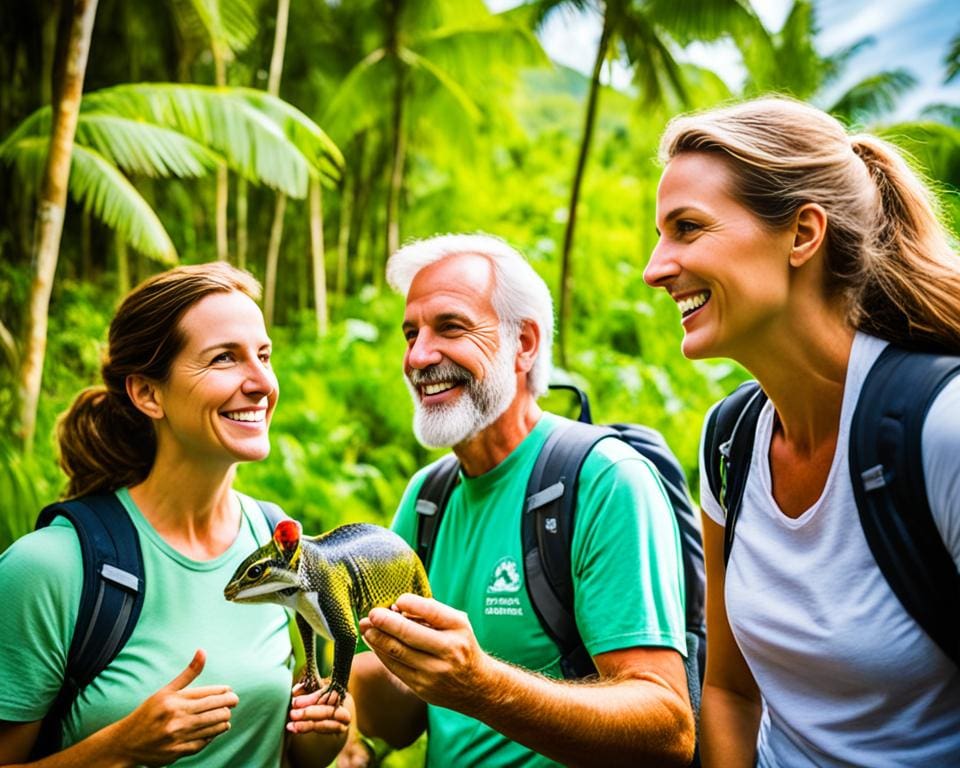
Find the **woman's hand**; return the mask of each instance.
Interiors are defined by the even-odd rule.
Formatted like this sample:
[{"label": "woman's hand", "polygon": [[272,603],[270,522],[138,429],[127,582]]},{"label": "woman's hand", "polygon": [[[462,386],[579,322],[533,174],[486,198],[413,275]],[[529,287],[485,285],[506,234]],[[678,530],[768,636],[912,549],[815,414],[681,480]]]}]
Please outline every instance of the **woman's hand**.
[{"label": "woman's hand", "polygon": [[187,687],[203,670],[205,663],[205,651],[198,650],[188,666],[174,679],[147,699],[129,715],[115,725],[121,735],[117,741],[136,763],[151,766],[167,765],[182,757],[200,752],[217,736],[230,729],[231,710],[238,702],[238,696],[227,685],[211,685],[192,688]]},{"label": "woman's hand", "polygon": [[293,733],[316,733],[335,734],[346,733],[352,720],[353,702],[349,695],[342,701],[338,700],[338,695],[333,692],[322,695],[320,690],[307,694],[298,694],[299,685],[294,688],[287,730]]},{"label": "woman's hand", "polygon": [[336,693],[322,694],[320,690],[307,694],[299,694],[300,684],[294,687],[287,729],[293,736],[287,742],[292,764],[297,768],[308,766],[327,766],[340,753],[347,741],[350,725],[353,719],[353,699],[349,696],[339,701]]}]

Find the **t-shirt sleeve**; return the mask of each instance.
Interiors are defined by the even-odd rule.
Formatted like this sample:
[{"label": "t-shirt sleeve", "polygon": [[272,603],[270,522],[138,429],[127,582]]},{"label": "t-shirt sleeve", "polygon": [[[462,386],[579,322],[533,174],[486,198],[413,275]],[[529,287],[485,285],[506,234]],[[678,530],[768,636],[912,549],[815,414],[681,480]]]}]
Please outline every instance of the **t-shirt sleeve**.
[{"label": "t-shirt sleeve", "polygon": [[935,524],[958,569],[960,569],[960,376],[956,376],[939,394],[928,411],[922,434],[922,450],[924,473],[928,497]]},{"label": "t-shirt sleeve", "polygon": [[0,620],[0,719],[15,722],[31,722],[42,718],[50,708],[61,686],[79,605],[82,581],[82,566],[79,542],[70,522],[58,518],[51,526],[29,534],[14,542],[0,557],[0,591],[3,601]]},{"label": "t-shirt sleeve", "polygon": [[710,410],[704,420],[701,434],[699,454],[700,458],[699,465],[700,507],[714,522],[721,526],[725,526],[725,512],[711,490],[707,469],[708,463],[711,458],[706,455],[707,449],[706,432],[711,416],[720,403],[718,402]]},{"label": "t-shirt sleeve", "polygon": [[685,623],[683,574],[679,534],[675,517],[659,478],[649,462],[619,440],[602,440],[591,453],[581,470],[572,553],[576,618],[584,643],[591,655],[636,646],[671,647],[685,655]]}]

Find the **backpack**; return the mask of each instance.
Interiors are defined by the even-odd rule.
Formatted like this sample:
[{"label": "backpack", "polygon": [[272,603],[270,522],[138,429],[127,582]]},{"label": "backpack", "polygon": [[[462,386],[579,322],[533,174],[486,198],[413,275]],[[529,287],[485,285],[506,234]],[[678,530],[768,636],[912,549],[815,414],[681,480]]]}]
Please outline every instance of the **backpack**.
[{"label": "backpack", "polygon": [[[930,405],[947,383],[960,373],[960,357],[908,350],[892,345],[886,347],[867,374],[852,420],[849,445],[849,468],[860,521],[868,545],[887,582],[908,613],[948,656],[960,667],[960,574],[934,522],[926,491],[921,449],[922,428]],[[724,563],[729,559],[750,463],[758,418],[767,398],[756,381],[745,382],[709,413],[704,441],[706,473],[711,491],[726,512]]]},{"label": "backpack", "polygon": [[[592,425],[588,396],[576,387],[552,384],[550,389],[567,389],[580,397],[579,421],[562,424],[552,431],[541,450],[528,481],[521,531],[526,589],[544,632],[554,641],[561,651],[560,665],[565,679],[578,679],[597,673],[575,623],[570,553],[575,517],[578,476],[587,456],[599,440],[613,436],[626,442],[654,464],[674,510],[680,533],[686,591],[687,682],[694,711],[698,713],[706,646],[704,614],[704,561],[699,519],[688,494],[684,471],[660,434],[649,427],[634,424]],[[437,462],[424,479],[416,501],[417,523],[416,550],[428,570],[436,534],[449,497],[459,478],[459,463],[452,453]]]},{"label": "backpack", "polygon": [[[45,507],[38,516],[35,529],[46,527],[59,515],[71,522],[79,538],[83,568],[83,580],[78,614],[61,689],[44,719],[31,756],[33,760],[57,752],[61,747],[61,723],[80,692],[102,672],[117,655],[131,635],[141,612],[146,586],[140,542],[135,526],[122,504],[113,493],[98,493],[66,501],[59,501]],[[278,506],[269,502],[257,501],[272,530],[286,516]]]}]

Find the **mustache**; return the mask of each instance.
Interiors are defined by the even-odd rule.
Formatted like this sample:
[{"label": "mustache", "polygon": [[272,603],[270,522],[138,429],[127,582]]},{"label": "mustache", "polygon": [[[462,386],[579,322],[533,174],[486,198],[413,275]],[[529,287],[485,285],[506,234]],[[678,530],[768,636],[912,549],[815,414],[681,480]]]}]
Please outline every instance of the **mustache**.
[{"label": "mustache", "polygon": [[420,386],[443,382],[472,382],[474,378],[470,371],[455,363],[447,362],[433,365],[423,369],[411,369],[408,378],[413,386]]}]

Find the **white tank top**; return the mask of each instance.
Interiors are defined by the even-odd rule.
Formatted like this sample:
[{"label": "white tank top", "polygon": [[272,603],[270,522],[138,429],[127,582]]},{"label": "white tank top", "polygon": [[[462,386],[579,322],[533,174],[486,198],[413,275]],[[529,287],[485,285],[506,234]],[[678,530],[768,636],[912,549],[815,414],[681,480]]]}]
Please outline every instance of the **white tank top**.
[{"label": "white tank top", "polygon": [[[887,343],[858,332],[853,343],[844,392],[836,451],[821,497],[796,520],[784,515],[773,498],[769,462],[774,410],[769,400],[760,415],[749,475],[726,576],[725,595],[729,624],[763,696],[763,709],[758,746],[758,765],[783,767],[844,766],[960,766],[960,671],[905,611],[878,568],[862,532],[848,471],[849,428],[865,375]],[[955,378],[931,406],[922,437],[923,463],[934,520],[960,569],[960,378]],[[710,518],[723,526],[724,512],[710,491],[701,457],[701,505]]]}]

